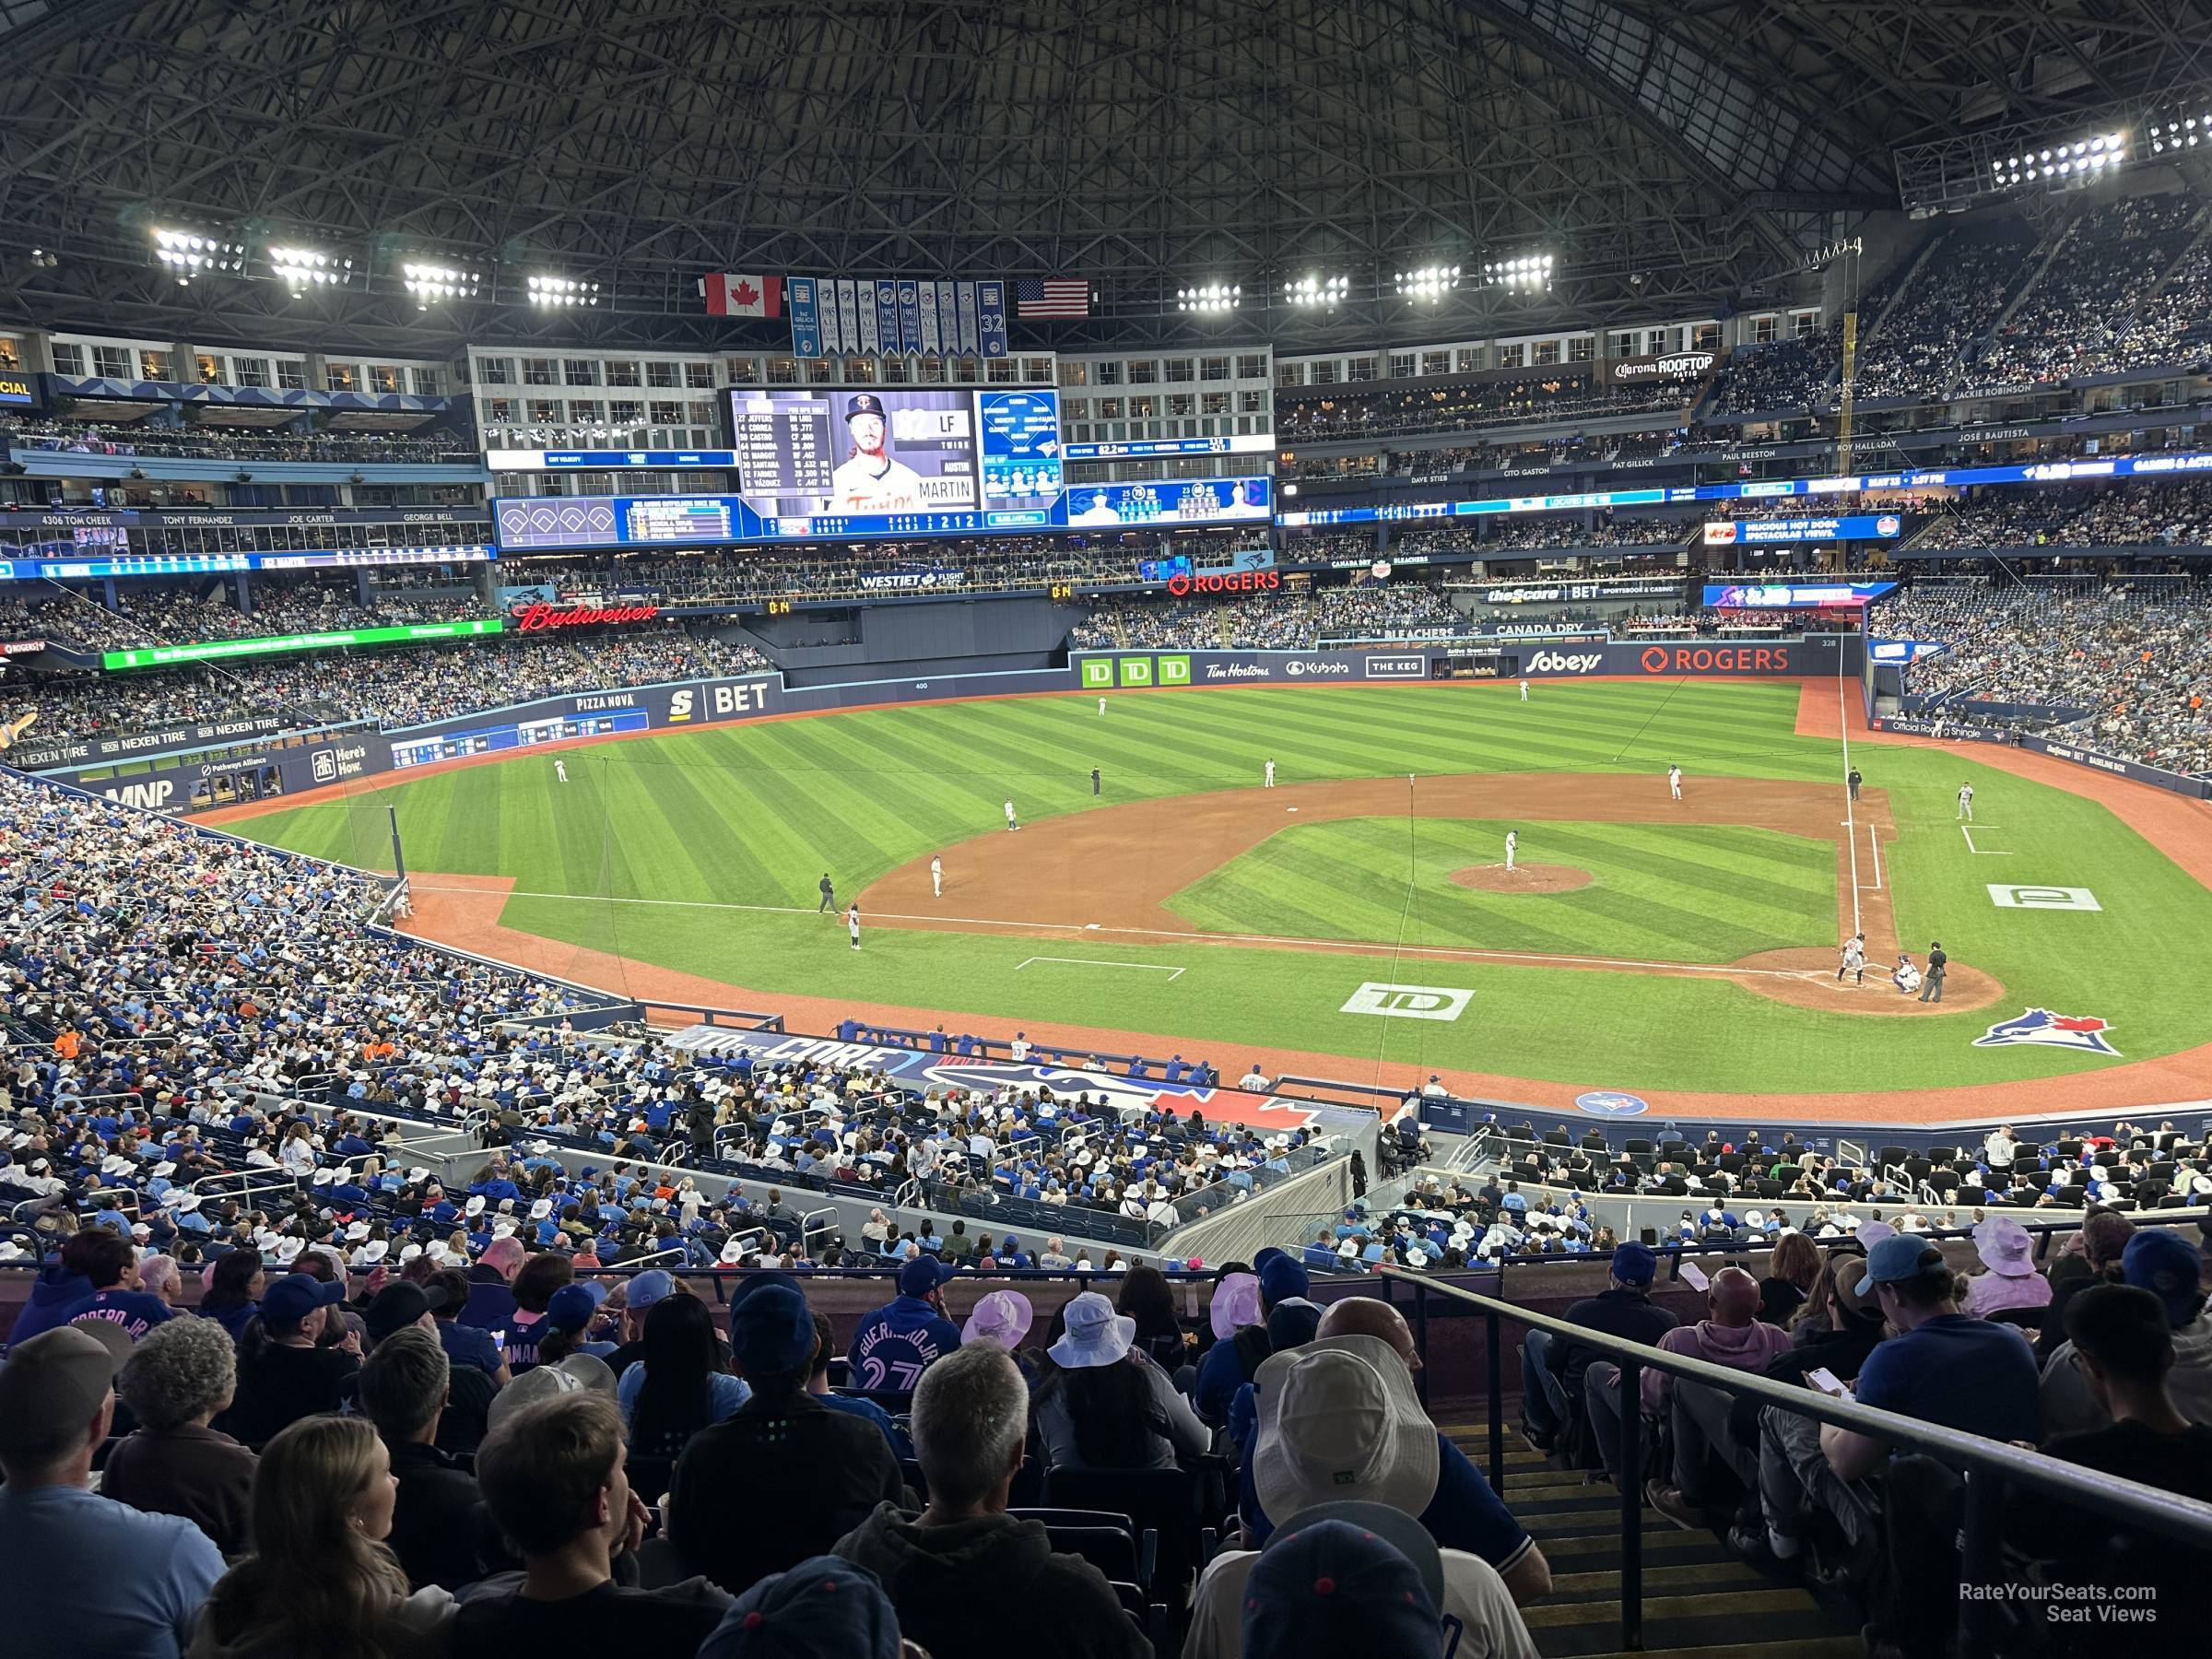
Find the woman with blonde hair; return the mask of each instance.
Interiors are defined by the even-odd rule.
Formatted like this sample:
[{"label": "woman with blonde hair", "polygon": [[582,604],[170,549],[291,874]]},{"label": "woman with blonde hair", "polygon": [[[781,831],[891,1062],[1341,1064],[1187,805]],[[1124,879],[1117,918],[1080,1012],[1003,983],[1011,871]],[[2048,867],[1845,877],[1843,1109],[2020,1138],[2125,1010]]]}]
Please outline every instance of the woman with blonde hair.
[{"label": "woman with blonde hair", "polygon": [[268,1443],[255,1469],[252,1511],[253,1553],[216,1583],[186,1659],[282,1659],[312,1653],[319,1659],[441,1659],[448,1651],[455,1603],[449,1590],[432,1585],[410,1595],[406,1575],[384,1541],[391,1532],[396,1492],[388,1453],[374,1427],[363,1418],[313,1417],[293,1423]]}]

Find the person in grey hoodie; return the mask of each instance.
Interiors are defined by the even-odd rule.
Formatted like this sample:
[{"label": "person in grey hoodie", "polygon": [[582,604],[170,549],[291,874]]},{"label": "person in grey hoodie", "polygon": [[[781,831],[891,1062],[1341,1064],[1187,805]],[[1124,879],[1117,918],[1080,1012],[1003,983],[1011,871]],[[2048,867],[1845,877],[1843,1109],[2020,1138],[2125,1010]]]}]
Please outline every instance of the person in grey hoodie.
[{"label": "person in grey hoodie", "polygon": [[915,1516],[887,1501],[835,1546],[835,1555],[872,1571],[894,1604],[902,1635],[933,1653],[959,1653],[965,1659],[1029,1659],[1047,1651],[1059,1659],[1148,1659],[1152,1648],[1100,1571],[1078,1557],[1054,1553],[1043,1524],[1006,1514],[1012,1480],[1022,1462],[1029,1418],[1028,1386],[1006,1349],[987,1341],[970,1344],[932,1364],[921,1378],[912,1399],[912,1436],[929,1496],[928,1507]]}]

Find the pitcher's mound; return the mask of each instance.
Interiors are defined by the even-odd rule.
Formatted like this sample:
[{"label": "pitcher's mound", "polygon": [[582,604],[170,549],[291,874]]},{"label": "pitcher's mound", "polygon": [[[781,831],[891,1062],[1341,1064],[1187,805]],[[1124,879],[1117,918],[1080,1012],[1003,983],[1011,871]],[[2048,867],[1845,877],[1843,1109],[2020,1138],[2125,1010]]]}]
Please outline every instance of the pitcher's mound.
[{"label": "pitcher's mound", "polygon": [[1451,882],[1475,890],[1521,894],[1547,894],[1571,890],[1590,885],[1594,879],[1589,872],[1579,867],[1547,864],[1521,862],[1510,872],[1500,864],[1469,866],[1452,872]]}]

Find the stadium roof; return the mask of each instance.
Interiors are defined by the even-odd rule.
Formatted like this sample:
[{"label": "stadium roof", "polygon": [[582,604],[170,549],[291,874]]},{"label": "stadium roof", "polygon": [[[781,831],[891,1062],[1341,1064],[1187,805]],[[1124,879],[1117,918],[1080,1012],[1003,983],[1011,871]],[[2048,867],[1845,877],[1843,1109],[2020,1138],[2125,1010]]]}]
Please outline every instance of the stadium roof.
[{"label": "stadium roof", "polygon": [[[1418,323],[1428,336],[1634,306],[1675,314],[1774,276],[1899,197],[1892,151],[2002,124],[2157,98],[2187,70],[2203,8],[2096,0],[1043,0],[1019,6],[973,0],[0,0],[0,40],[18,65],[0,146],[0,184],[10,234],[60,256],[53,268],[8,262],[9,308],[31,322],[175,337],[315,338],[336,318],[400,347],[542,330],[645,345],[745,337],[699,314],[702,272],[1088,276],[1100,314],[1051,333],[1055,345],[1223,334],[1173,310],[1178,285],[1232,280],[1255,298],[1306,272],[1348,275],[1355,298],[1388,291],[1395,269],[1534,251],[1556,253],[1562,276],[1551,296],[1459,298]],[[150,228],[166,223],[348,251],[386,274],[406,254],[488,268],[502,300],[534,270],[602,282],[606,307],[547,318],[458,300],[422,313],[381,274],[348,297],[293,300],[279,283],[206,281],[180,293],[151,263]],[[1339,316],[1293,319],[1309,336],[1377,337],[1392,308],[1353,304]]]}]

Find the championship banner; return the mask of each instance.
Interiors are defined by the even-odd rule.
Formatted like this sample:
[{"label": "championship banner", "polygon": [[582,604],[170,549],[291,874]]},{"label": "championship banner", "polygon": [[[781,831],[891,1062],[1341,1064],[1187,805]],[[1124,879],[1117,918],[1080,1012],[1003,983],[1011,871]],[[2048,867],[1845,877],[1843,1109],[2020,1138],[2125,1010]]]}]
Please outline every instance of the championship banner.
[{"label": "championship banner", "polygon": [[874,283],[874,301],[877,317],[876,332],[881,354],[886,356],[901,355],[904,349],[900,335],[897,285],[894,281],[881,280]]},{"label": "championship banner", "polygon": [[959,350],[961,355],[972,357],[980,354],[981,350],[976,298],[976,284],[972,282],[959,282],[955,285],[959,317]]},{"label": "championship banner", "polygon": [[919,285],[912,280],[900,280],[897,286],[898,312],[902,352],[907,355],[917,355],[921,352],[923,340]]},{"label": "championship banner", "polygon": [[919,302],[922,345],[924,356],[935,357],[941,355],[937,288],[933,281],[919,284]]},{"label": "championship banner", "polygon": [[875,284],[862,281],[858,287],[857,297],[860,347],[864,354],[872,357],[881,355],[878,310],[876,300]]},{"label": "championship banner", "polygon": [[947,356],[957,355],[960,349],[957,312],[956,285],[948,280],[940,280],[935,284],[943,353]]}]

